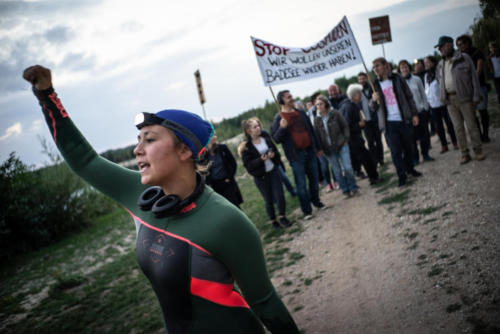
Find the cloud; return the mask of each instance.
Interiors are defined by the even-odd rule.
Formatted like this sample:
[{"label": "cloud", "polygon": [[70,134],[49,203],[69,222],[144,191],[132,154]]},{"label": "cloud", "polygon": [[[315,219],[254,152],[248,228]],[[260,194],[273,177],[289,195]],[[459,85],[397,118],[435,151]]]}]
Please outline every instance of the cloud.
[{"label": "cloud", "polygon": [[4,135],[0,136],[0,141],[2,141],[12,136],[13,135],[17,135],[21,134],[22,130],[22,126],[21,123],[18,122],[6,129]]},{"label": "cloud", "polygon": [[95,55],[87,55],[84,53],[74,53],[70,52],[65,56],[63,60],[60,64],[60,67],[71,70],[80,71],[89,70],[93,68],[96,64],[96,59]]},{"label": "cloud", "polygon": [[48,41],[54,44],[59,45],[63,44],[69,41],[74,35],[74,34],[69,27],[63,26],[56,26],[46,31],[43,35],[47,41]]},{"label": "cloud", "polygon": [[43,123],[44,122],[40,119],[33,121],[31,126],[30,129],[31,132],[38,133],[41,129]]}]

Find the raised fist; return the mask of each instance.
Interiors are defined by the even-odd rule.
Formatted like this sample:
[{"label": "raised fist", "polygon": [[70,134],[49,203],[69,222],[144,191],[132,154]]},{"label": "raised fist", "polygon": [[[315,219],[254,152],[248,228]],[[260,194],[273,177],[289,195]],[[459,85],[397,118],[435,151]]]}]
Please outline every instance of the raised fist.
[{"label": "raised fist", "polygon": [[23,73],[23,78],[32,84],[35,89],[40,91],[48,89],[52,86],[51,75],[50,70],[39,65],[37,65],[26,68]]}]

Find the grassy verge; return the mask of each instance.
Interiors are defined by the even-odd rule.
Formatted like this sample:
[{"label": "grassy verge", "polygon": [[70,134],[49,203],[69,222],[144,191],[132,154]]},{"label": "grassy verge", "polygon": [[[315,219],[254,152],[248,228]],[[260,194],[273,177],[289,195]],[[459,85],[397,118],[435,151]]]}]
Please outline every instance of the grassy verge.
[{"label": "grassy verge", "polygon": [[[90,227],[55,244],[30,254],[19,256],[0,272],[0,332],[5,333],[164,333],[164,326],[160,308],[151,286],[138,267],[135,254],[135,227],[129,215],[121,208],[115,206],[112,211],[96,220]],[[240,165],[237,175],[239,184],[245,201],[241,207],[260,231],[263,239],[270,272],[272,273],[282,267],[291,265],[300,260],[303,255],[295,252],[289,252],[283,244],[292,239],[294,234],[303,230],[299,223],[287,230],[273,230],[268,222],[263,199],[251,178]],[[298,206],[298,200],[286,193],[287,213],[292,220],[296,220],[291,214]],[[288,173],[291,178],[291,169],[287,168]]]}]

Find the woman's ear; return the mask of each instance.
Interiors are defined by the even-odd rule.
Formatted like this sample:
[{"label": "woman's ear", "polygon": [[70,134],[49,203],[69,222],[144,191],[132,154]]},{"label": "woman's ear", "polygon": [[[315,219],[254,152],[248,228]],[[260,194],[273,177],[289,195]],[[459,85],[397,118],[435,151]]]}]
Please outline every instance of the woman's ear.
[{"label": "woman's ear", "polygon": [[178,155],[181,161],[184,161],[191,160],[193,156],[193,153],[188,146],[183,143],[182,143],[178,149],[178,151],[177,149]]}]

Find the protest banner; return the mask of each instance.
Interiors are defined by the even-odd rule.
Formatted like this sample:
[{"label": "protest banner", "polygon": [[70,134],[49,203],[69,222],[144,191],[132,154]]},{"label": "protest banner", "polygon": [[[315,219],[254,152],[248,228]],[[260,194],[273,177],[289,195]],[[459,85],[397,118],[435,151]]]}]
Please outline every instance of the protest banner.
[{"label": "protest banner", "polygon": [[363,63],[362,56],[346,17],[344,16],[342,20],[322,39],[311,46],[304,48],[296,48],[279,46],[251,36],[257,60],[265,86],[270,87],[276,85],[323,76],[355,65]]}]

